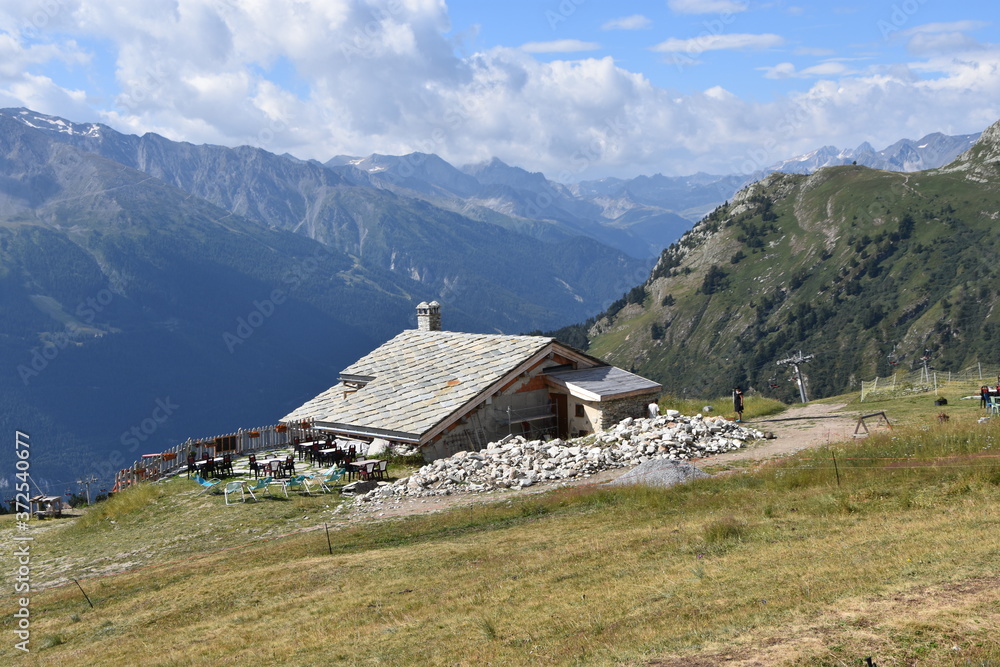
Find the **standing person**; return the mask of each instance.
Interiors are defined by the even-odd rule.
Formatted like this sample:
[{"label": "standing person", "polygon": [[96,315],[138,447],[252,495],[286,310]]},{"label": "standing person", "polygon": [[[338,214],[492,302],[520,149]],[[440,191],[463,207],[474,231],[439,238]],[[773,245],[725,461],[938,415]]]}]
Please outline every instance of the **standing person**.
[{"label": "standing person", "polygon": [[742,416],[744,409],[743,393],[740,386],[736,386],[733,391],[733,398],[734,410],[737,416],[736,422],[742,422]]},{"label": "standing person", "polygon": [[988,403],[988,399],[990,391],[988,386],[984,385],[980,389],[981,397],[981,408],[986,408]]}]

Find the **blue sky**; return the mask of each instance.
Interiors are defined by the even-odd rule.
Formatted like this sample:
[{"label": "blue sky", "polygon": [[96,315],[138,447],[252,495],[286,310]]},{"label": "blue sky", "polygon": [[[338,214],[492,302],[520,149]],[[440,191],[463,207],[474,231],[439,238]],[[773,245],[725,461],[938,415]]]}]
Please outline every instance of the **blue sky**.
[{"label": "blue sky", "polygon": [[342,154],[433,152],[458,165],[496,157],[564,182],[613,175],[747,172],[824,145],[853,148],[865,140],[877,147],[937,131],[954,134],[980,131],[1000,118],[1000,46],[996,42],[998,11],[994,3],[927,0],[792,2],[781,0],[537,1],[337,0],[150,0],[128,8],[110,0],[27,0],[0,4],[0,106],[23,106],[78,121],[100,121],[129,134],[151,132],[196,143],[247,144],[321,161]]}]

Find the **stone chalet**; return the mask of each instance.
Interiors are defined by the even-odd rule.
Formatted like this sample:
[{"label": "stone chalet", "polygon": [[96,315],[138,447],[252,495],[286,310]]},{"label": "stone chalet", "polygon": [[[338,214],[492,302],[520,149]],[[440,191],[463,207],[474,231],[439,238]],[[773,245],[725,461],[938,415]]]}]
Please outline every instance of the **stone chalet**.
[{"label": "stone chalet", "polygon": [[648,404],[658,398],[662,385],[608,364],[548,337],[515,335],[459,333],[441,330],[440,304],[433,302],[417,305],[418,329],[406,330],[342,371],[336,384],[282,418],[284,424],[310,420],[316,429],[338,436],[366,440],[378,438],[419,447],[428,461],[464,450],[476,450],[507,435],[571,438],[598,431],[627,417],[645,416]]}]

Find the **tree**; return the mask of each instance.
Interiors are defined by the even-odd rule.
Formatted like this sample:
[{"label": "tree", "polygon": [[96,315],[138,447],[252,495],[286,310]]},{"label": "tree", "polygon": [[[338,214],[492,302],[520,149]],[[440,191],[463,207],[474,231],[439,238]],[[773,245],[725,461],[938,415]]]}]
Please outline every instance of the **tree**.
[{"label": "tree", "polygon": [[717,265],[712,265],[706,273],[702,285],[699,289],[699,292],[708,295],[724,290],[728,285],[728,274]]}]

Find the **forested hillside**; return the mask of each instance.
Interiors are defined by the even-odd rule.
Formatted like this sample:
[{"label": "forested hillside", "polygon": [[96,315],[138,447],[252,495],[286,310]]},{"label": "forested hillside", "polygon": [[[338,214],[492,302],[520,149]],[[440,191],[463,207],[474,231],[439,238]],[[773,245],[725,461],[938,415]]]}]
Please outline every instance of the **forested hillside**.
[{"label": "forested hillside", "polygon": [[861,379],[921,366],[926,355],[932,368],[954,371],[980,361],[994,363],[1000,336],[1000,316],[995,309],[1000,291],[1000,269],[997,265],[1000,216],[1000,125],[993,125],[973,148],[945,168],[907,174],[850,166],[828,168],[811,175],[775,174],[741,191],[663,252],[649,278],[584,326],[563,330],[562,335],[580,345],[584,329],[592,353],[661,381],[668,392],[694,394],[725,392],[737,383],[791,401],[799,395],[788,368],[775,363],[800,350],[815,357],[803,367],[811,396],[823,396],[850,390]]}]

